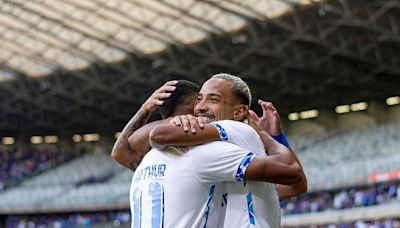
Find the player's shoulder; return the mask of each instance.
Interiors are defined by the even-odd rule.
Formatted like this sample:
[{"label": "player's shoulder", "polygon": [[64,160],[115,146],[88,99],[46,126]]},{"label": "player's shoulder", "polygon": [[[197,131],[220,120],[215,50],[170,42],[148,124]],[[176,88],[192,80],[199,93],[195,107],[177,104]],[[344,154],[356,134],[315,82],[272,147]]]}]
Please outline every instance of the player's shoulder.
[{"label": "player's shoulder", "polygon": [[246,123],[240,121],[228,120],[218,120],[220,121],[215,121],[210,124],[213,124],[214,126],[218,125],[224,127],[231,127],[241,129],[245,129],[254,130],[251,126]]},{"label": "player's shoulder", "polygon": [[230,120],[219,120],[221,121],[217,121],[210,123],[213,124],[219,131],[223,130],[227,131],[232,134],[233,133],[248,134],[252,135],[256,134],[258,135],[256,131],[249,125],[246,123],[238,121]]},{"label": "player's shoulder", "polygon": [[245,125],[249,126],[245,123],[240,121],[230,120],[220,120],[212,122],[212,124],[224,124],[224,125],[226,124],[234,126],[243,126],[243,125],[247,126]]},{"label": "player's shoulder", "polygon": [[186,153],[188,155],[193,158],[200,159],[206,159],[206,157],[210,157],[219,156],[222,154],[228,153],[232,151],[241,150],[238,146],[233,144],[229,142],[219,141],[213,141],[215,142],[210,142],[203,144],[187,148]]},{"label": "player's shoulder", "polygon": [[186,152],[202,150],[207,151],[211,151],[220,148],[230,147],[234,144],[228,142],[222,141],[214,141],[210,142],[194,146],[184,148],[186,149]]},{"label": "player's shoulder", "polygon": [[141,163],[139,164],[141,164],[152,161],[153,159],[157,157],[161,154],[159,150],[154,148],[153,148],[148,152],[146,153],[142,159]]}]

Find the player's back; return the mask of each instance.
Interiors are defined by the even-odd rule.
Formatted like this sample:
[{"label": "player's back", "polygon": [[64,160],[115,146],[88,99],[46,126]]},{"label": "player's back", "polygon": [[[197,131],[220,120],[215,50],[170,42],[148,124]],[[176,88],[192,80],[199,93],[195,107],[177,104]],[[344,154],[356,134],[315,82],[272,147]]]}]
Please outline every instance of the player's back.
[{"label": "player's back", "polygon": [[[240,163],[247,152],[239,151],[236,146],[229,143],[221,142],[210,143],[190,148],[181,148],[169,147],[168,152],[164,152],[154,149],[147,153],[133,176],[130,194],[130,198],[132,217],[132,227],[171,227],[175,228],[184,227],[216,227],[218,222],[219,215],[219,211],[221,207],[222,189],[222,181],[233,180]],[[220,163],[223,159],[227,163]],[[230,152],[221,152],[225,150]],[[223,165],[221,168],[219,164]]]},{"label": "player's back", "polygon": [[[231,182],[227,182],[225,188],[225,192],[228,193],[225,197],[227,200],[225,218],[223,224],[224,227],[260,227],[264,228],[271,227],[280,227],[280,214],[279,199],[275,184],[264,182],[249,181],[245,183]],[[221,137],[225,141],[235,144],[242,148],[253,152],[257,154],[257,156],[265,156],[265,151],[264,146],[259,136],[255,130],[248,125],[237,121],[225,120],[219,121],[213,123],[220,133]]]}]

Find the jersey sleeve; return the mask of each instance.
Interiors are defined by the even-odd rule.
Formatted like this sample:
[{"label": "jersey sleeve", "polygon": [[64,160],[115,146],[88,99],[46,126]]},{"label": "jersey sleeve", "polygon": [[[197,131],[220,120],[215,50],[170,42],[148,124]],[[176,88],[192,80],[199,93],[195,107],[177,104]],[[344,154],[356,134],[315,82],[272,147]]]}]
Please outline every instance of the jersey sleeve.
[{"label": "jersey sleeve", "polygon": [[264,146],[260,137],[256,131],[252,127],[247,124],[238,121],[226,120],[216,121],[211,123],[217,130],[219,134],[221,141],[232,143],[241,147],[242,148],[255,152],[257,154],[265,154]]},{"label": "jersey sleeve", "polygon": [[191,156],[193,168],[196,176],[200,182],[217,182],[232,181],[243,182],[246,170],[254,157],[257,156],[253,152],[243,149],[233,144],[225,142],[214,142],[194,147],[191,150]]}]

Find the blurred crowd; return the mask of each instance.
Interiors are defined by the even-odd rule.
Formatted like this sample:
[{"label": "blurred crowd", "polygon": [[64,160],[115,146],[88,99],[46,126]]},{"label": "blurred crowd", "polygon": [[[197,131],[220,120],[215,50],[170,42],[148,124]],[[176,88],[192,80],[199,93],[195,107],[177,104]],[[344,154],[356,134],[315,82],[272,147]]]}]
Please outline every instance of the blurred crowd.
[{"label": "blurred crowd", "polygon": [[[8,228],[43,228],[47,227],[60,228],[78,227],[82,228],[99,227],[130,227],[130,211],[113,211],[111,212],[103,212],[81,213],[66,214],[36,215],[21,215],[7,216],[5,227]],[[400,219],[384,219],[386,220],[366,221],[362,221],[362,220],[350,223],[319,225],[311,225],[310,228],[400,228]]]},{"label": "blurred crowd", "polygon": [[[318,212],[328,210],[337,210],[355,207],[363,207],[393,202],[400,202],[400,181],[392,181],[394,182],[381,183],[376,185],[356,187],[345,189],[309,193],[299,197],[283,201],[281,207],[283,214],[294,214]],[[94,227],[101,226],[105,224],[109,227],[129,226],[130,220],[130,213],[128,209],[124,211],[102,212],[61,214],[25,215],[14,215],[6,216],[5,223],[5,227],[29,228],[38,227],[53,227],[57,228],[72,227]],[[387,220],[367,221],[358,221],[350,223],[322,225],[311,226],[317,228],[323,227],[326,228],[400,228],[400,219],[385,219]]]},{"label": "blurred crowd", "polygon": [[42,172],[56,165],[64,162],[74,157],[80,153],[77,151],[73,152],[61,150],[53,148],[43,148],[41,149],[33,147],[29,148],[30,149],[19,150],[14,147],[11,148],[0,150],[0,191],[4,189],[5,187],[14,185],[20,182],[24,179],[31,176]]},{"label": "blurred crowd", "polygon": [[350,224],[335,225],[331,225],[327,227],[329,228],[374,228],[400,228],[400,220],[398,219],[385,219],[387,220],[377,221],[358,221],[354,223]]},{"label": "blurred crowd", "polygon": [[67,214],[35,215],[22,215],[8,216],[6,220],[6,228],[42,228],[49,227],[58,228],[81,227],[92,227],[98,224],[108,224],[111,226],[118,227],[124,224],[130,223],[130,211],[113,211],[111,212],[104,212],[82,213]]},{"label": "blurred crowd", "polygon": [[357,221],[352,223],[334,224],[324,225],[320,225],[310,226],[310,228],[400,228],[400,219],[384,219],[386,220],[366,221]]},{"label": "blurred crowd", "polygon": [[382,183],[377,185],[357,187],[342,190],[308,193],[302,196],[283,201],[281,203],[282,214],[297,214],[315,212],[319,212],[327,210],[335,210],[356,207],[362,207],[387,203],[394,201],[400,201],[400,182],[392,182]]}]

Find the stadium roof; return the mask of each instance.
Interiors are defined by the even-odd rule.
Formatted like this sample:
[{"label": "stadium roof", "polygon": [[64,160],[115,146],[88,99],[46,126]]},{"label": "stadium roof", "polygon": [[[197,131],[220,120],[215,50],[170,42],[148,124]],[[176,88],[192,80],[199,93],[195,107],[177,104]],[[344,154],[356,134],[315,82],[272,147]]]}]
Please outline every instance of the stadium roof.
[{"label": "stadium roof", "polygon": [[153,90],[167,80],[179,78],[193,80],[201,83],[212,74],[226,72],[242,76],[252,86],[254,98],[265,98],[275,103],[282,114],[315,108],[332,108],[340,104],[384,98],[398,94],[400,82],[400,2],[396,0],[346,0],[318,1],[272,0],[256,1],[166,0],[162,1],[88,0],[0,0],[0,128],[0,135],[31,134],[46,134],[68,132],[108,132],[120,130],[124,124]]},{"label": "stadium roof", "polygon": [[184,45],[203,40],[211,33],[220,34],[242,28],[246,23],[244,16],[251,18],[263,19],[276,17],[290,10],[292,4],[309,4],[311,0],[278,0],[260,1],[256,0],[242,1],[220,1],[206,0],[202,1],[188,0],[134,0],[130,1],[120,0],[1,0],[0,23],[1,50],[0,61],[4,67],[0,73],[0,79],[10,79],[15,71],[34,77],[47,75],[58,69],[76,71],[87,67],[94,62],[103,62],[110,63],[123,60],[127,58],[128,53],[133,53],[138,57],[163,51],[170,45]]}]

